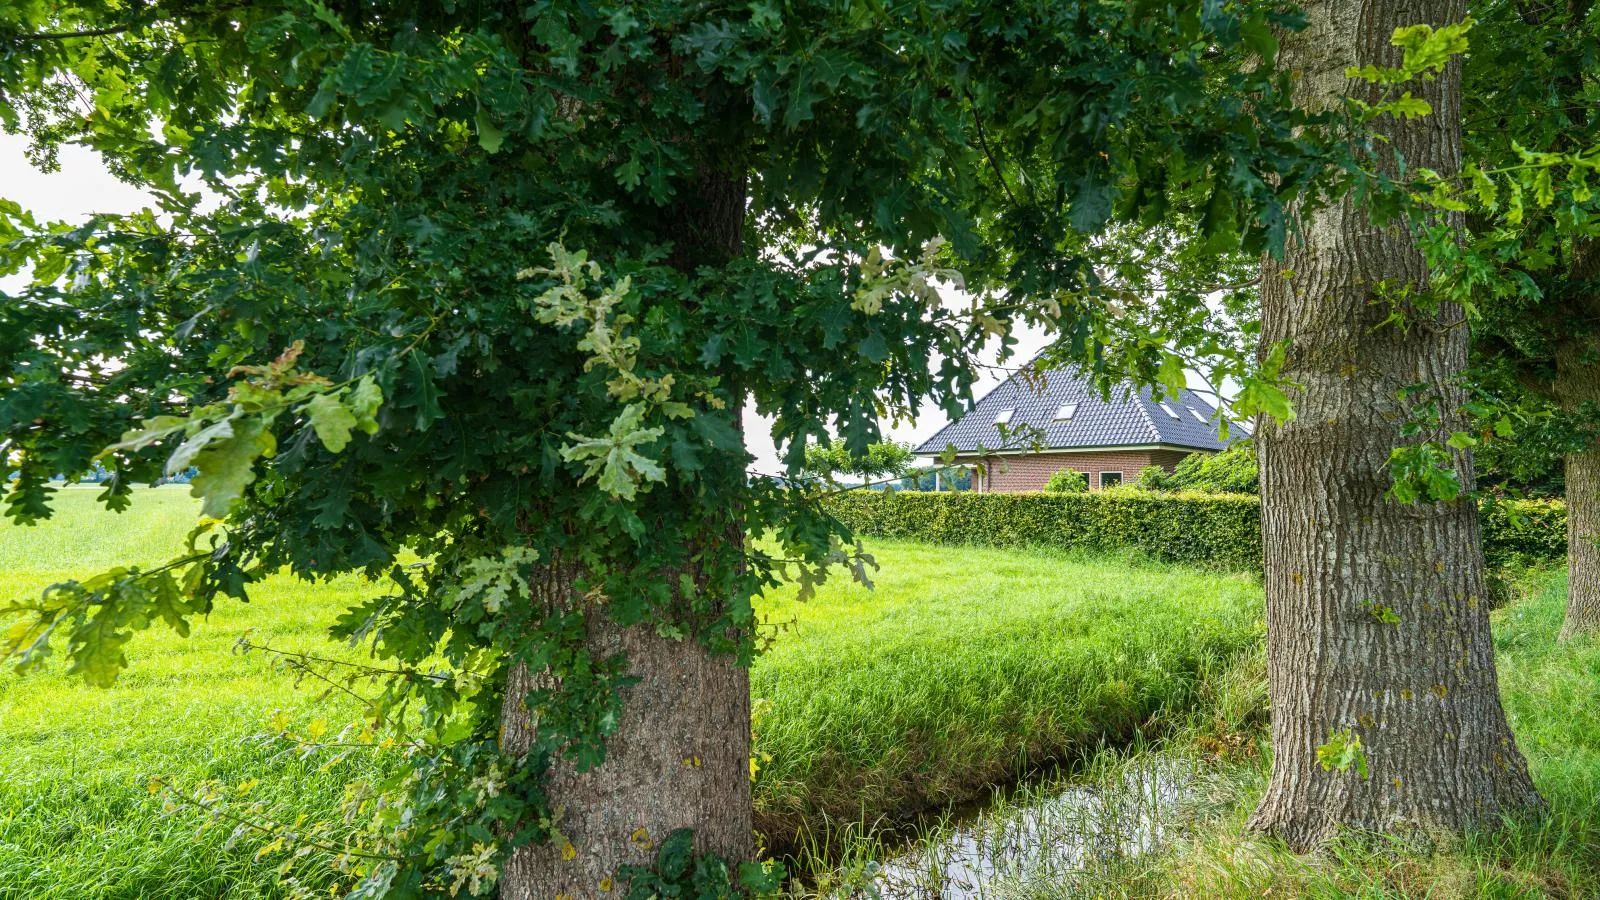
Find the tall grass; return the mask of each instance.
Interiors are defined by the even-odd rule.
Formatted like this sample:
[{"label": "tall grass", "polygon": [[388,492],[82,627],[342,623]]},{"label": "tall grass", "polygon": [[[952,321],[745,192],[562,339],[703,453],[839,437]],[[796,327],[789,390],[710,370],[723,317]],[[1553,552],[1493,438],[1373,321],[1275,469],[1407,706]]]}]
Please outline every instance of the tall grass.
[{"label": "tall grass", "polygon": [[[824,839],[833,823],[901,824],[916,811],[986,796],[1022,770],[1172,725],[1203,688],[1202,673],[1258,641],[1260,593],[1255,580],[1146,564],[1045,552],[957,550],[884,543],[873,547],[883,567],[873,593],[837,577],[807,604],[782,591],[759,604],[774,643],[751,672],[758,707],[756,809],[774,847]],[[359,715],[355,704],[300,688],[261,655],[237,656],[231,648],[247,628],[260,643],[319,654],[359,655],[324,639],[325,624],[367,589],[355,578],[311,586],[283,578],[260,585],[249,605],[222,605],[185,640],[155,629],[130,643],[131,668],[112,690],[93,690],[63,675],[61,665],[23,677],[0,673],[0,898],[285,897],[300,883],[323,894],[339,880],[323,866],[293,865],[280,877],[286,850],[255,858],[267,840],[184,810],[163,812],[163,797],[146,789],[151,775],[186,784],[259,780],[253,796],[320,820],[335,817],[343,783],[394,763],[379,757],[358,757],[327,773],[252,741],[276,709],[302,722],[318,716],[335,728]],[[182,487],[137,491],[134,510],[118,517],[97,510],[89,489],[68,489],[57,520],[34,530],[0,524],[0,601],[32,593],[50,583],[123,562],[158,562],[176,549],[195,512]]]},{"label": "tall grass", "polygon": [[769,623],[791,623],[752,671],[758,750],[767,755],[757,783],[757,823],[780,849],[828,838],[815,832],[831,823],[899,822],[916,812],[980,796],[1035,766],[1156,732],[1181,719],[1207,669],[1215,669],[1259,639],[1260,589],[1253,577],[1206,574],[1124,558],[1112,560],[1062,552],[940,548],[883,541],[874,545],[885,565],[873,592],[854,585],[838,585],[802,606],[788,592],[769,598],[763,609]]},{"label": "tall grass", "polygon": [[[45,671],[17,678],[7,666],[0,674],[0,897],[74,900],[97,897],[278,897],[297,887],[324,889],[339,880],[327,869],[297,867],[286,880],[276,872],[287,853],[256,854],[270,839],[247,833],[230,842],[233,825],[165,811],[166,796],[148,789],[151,777],[164,777],[180,788],[215,779],[234,784],[260,779],[252,798],[289,805],[313,819],[335,819],[343,784],[386,764],[380,757],[356,758],[328,772],[286,756],[249,738],[267,730],[268,719],[280,709],[302,722],[315,716],[342,723],[359,715],[355,703],[298,688],[263,655],[236,655],[234,645],[247,629],[261,644],[350,657],[354,651],[330,644],[322,632],[331,613],[361,594],[354,579],[316,586],[276,578],[252,591],[253,603],[223,606],[182,640],[157,626],[128,645],[133,665],[111,690],[94,689],[63,673],[65,663],[53,660]],[[195,518],[195,506],[181,486],[136,490],[133,510],[118,517],[95,508],[89,488],[67,488],[57,519],[35,529],[0,524],[0,602],[32,594],[53,582],[93,574],[114,564],[160,562],[172,555]]]},{"label": "tall grass", "polygon": [[1253,714],[1261,695],[1262,661],[1259,652],[1243,658],[1232,674],[1209,685],[1188,727],[1163,750],[1163,758],[1204,759],[1203,801],[1144,810],[1177,837],[1157,853],[1122,857],[1064,877],[1044,877],[993,885],[988,895],[1030,900],[1077,897],[1288,898],[1391,900],[1478,898],[1600,899],[1600,641],[1556,644],[1565,604],[1565,573],[1545,573],[1534,577],[1532,591],[1493,618],[1503,700],[1538,787],[1550,804],[1547,812],[1504,821],[1501,827],[1456,838],[1442,836],[1431,846],[1403,845],[1372,835],[1354,835],[1315,854],[1293,855],[1276,842],[1246,834],[1244,822],[1264,790],[1270,764],[1264,717]]}]

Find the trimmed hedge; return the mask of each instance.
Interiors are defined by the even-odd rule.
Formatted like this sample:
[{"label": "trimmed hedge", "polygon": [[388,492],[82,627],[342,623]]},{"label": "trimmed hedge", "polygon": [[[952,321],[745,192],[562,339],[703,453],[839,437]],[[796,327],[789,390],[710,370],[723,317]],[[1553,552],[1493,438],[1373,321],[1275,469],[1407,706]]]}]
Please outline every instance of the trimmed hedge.
[{"label": "trimmed hedge", "polygon": [[[905,539],[935,544],[1006,547],[1039,546],[1096,551],[1135,549],[1157,559],[1235,570],[1259,570],[1263,567],[1258,496],[1237,494],[1157,493],[1131,489],[1116,489],[1087,494],[848,491],[828,499],[826,508],[858,536]],[[1485,507],[1483,520],[1486,559],[1491,566],[1528,565],[1561,559],[1566,553],[1565,506],[1559,501],[1510,501]]]},{"label": "trimmed hedge", "polygon": [[1041,546],[1099,551],[1135,548],[1156,558],[1236,569],[1261,569],[1261,545],[1258,498],[1244,495],[1170,494],[1123,489],[1081,494],[951,492],[942,493],[849,491],[830,498],[826,508],[858,536],[900,538],[939,544],[966,544],[990,546]]}]

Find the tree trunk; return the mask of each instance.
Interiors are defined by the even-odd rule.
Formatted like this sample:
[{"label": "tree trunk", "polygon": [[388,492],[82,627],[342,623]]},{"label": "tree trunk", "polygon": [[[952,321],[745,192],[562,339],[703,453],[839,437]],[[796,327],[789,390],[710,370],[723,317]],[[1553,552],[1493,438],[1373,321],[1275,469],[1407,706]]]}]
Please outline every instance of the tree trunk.
[{"label": "tree trunk", "polygon": [[[754,855],[750,782],[750,706],[748,672],[729,655],[712,655],[693,640],[676,641],[658,636],[652,627],[618,628],[601,609],[591,608],[587,623],[589,648],[597,655],[624,654],[639,682],[623,690],[623,710],[616,732],[607,740],[604,764],[582,773],[563,760],[553,765],[548,784],[552,807],[561,810],[556,826],[571,846],[548,843],[524,846],[513,853],[500,878],[502,900],[541,900],[621,896],[617,870],[624,865],[653,865],[656,845],[677,827],[694,829],[696,850],[739,862]],[[518,755],[526,753],[536,726],[522,700],[544,678],[519,665],[512,672],[502,712],[506,751]],[[551,570],[545,597],[563,594],[568,603],[584,602],[572,592],[572,572]]]},{"label": "tree trunk", "polygon": [[[1407,442],[1400,429],[1409,412],[1396,391],[1422,381],[1453,411],[1461,398],[1450,380],[1467,365],[1467,336],[1459,308],[1442,308],[1404,327],[1382,323],[1401,288],[1426,289],[1424,257],[1402,227],[1376,229],[1349,197],[1303,217],[1304,232],[1281,260],[1263,260],[1263,347],[1289,341],[1285,378],[1298,385],[1295,420],[1260,427],[1269,671],[1274,759],[1270,783],[1249,827],[1281,837],[1294,850],[1310,849],[1346,829],[1412,834],[1493,824],[1499,816],[1541,803],[1500,706],[1491,639],[1478,515],[1471,501],[1407,506],[1386,499],[1390,450]],[[1365,92],[1343,76],[1348,66],[1397,64],[1400,52],[1388,42],[1396,26],[1457,21],[1464,12],[1461,0],[1322,0],[1306,5],[1311,27],[1285,39],[1281,61],[1296,71],[1298,100],[1310,109],[1328,109],[1350,91]],[[1459,65],[1453,64],[1439,80],[1412,87],[1433,105],[1432,116],[1377,124],[1409,166],[1456,172],[1460,153]],[[1368,775],[1357,765],[1324,771],[1317,750],[1347,732],[1360,740]],[[1455,458],[1458,475],[1469,488],[1473,477],[1470,455]]]},{"label": "tree trunk", "polygon": [[[749,673],[730,654],[712,655],[693,639],[673,640],[659,636],[653,624],[619,628],[599,606],[587,610],[587,645],[596,658],[623,654],[638,682],[622,690],[623,710],[616,730],[606,741],[605,762],[585,773],[558,759],[547,781],[552,808],[561,811],[556,827],[571,845],[531,844],[514,851],[500,877],[501,900],[569,900],[620,896],[619,866],[653,866],[658,844],[677,828],[693,829],[695,850],[736,863],[754,858],[753,814],[750,785],[751,729]],[[724,263],[741,254],[747,187],[743,177],[726,177],[709,168],[689,192],[661,214],[655,231],[674,244],[669,264],[684,270]],[[549,674],[531,672],[519,664],[511,673],[502,709],[502,742],[508,754],[525,756],[538,725],[522,701]],[[535,603],[584,603],[574,592],[575,571],[552,566],[535,587]],[[727,534],[707,539],[744,540],[736,525]]]},{"label": "tree trunk", "polygon": [[1565,641],[1580,635],[1600,635],[1600,449],[1567,454],[1565,458],[1568,542],[1568,591],[1566,612],[1560,640]]},{"label": "tree trunk", "polygon": [[[1564,641],[1581,634],[1600,635],[1600,447],[1591,445],[1588,449],[1565,456],[1565,489],[1567,505],[1568,555],[1568,590],[1566,614],[1560,640]],[[1571,342],[1557,352],[1555,391],[1567,413],[1581,414],[1600,403],[1600,350],[1591,339]]]}]

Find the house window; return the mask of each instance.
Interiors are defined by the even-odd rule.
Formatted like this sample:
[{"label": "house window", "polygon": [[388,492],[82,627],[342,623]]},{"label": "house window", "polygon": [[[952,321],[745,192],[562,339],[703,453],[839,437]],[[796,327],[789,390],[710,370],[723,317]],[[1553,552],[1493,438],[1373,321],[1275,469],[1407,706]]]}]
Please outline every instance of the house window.
[{"label": "house window", "polygon": [[1063,422],[1070,421],[1075,414],[1077,404],[1072,403],[1062,404],[1058,409],[1054,418],[1055,422]]},{"label": "house window", "polygon": [[1119,471],[1108,471],[1099,473],[1100,486],[1102,489],[1117,486],[1122,483],[1122,473]]},{"label": "house window", "polygon": [[1189,411],[1195,419],[1203,424],[1207,424],[1209,419],[1200,412],[1190,407]]},{"label": "house window", "polygon": [[994,425],[1004,425],[1009,423],[1014,412],[1014,408],[1007,408],[1000,411],[997,415],[994,421]]},{"label": "house window", "polygon": [[1160,402],[1159,405],[1166,413],[1170,417],[1174,419],[1180,418],[1177,412],[1165,402]]}]

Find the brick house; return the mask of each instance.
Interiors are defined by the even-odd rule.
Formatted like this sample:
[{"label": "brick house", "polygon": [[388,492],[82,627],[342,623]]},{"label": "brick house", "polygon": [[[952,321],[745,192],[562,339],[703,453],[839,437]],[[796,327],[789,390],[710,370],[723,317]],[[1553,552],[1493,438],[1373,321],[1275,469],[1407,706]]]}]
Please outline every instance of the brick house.
[{"label": "brick house", "polygon": [[[1190,453],[1215,453],[1228,445],[1219,432],[1220,417],[1215,406],[1191,390],[1156,401],[1150,389],[1123,384],[1104,398],[1074,368],[1064,367],[1025,377],[1016,373],[981,398],[970,412],[947,425],[915,450],[920,457],[939,458],[954,446],[958,464],[985,463],[985,474],[973,477],[974,490],[1008,492],[1041,490],[1052,473],[1065,469],[1086,473],[1091,490],[1133,481],[1144,466],[1159,465],[1170,471]],[[1240,424],[1229,422],[1230,437],[1245,436]]]}]

